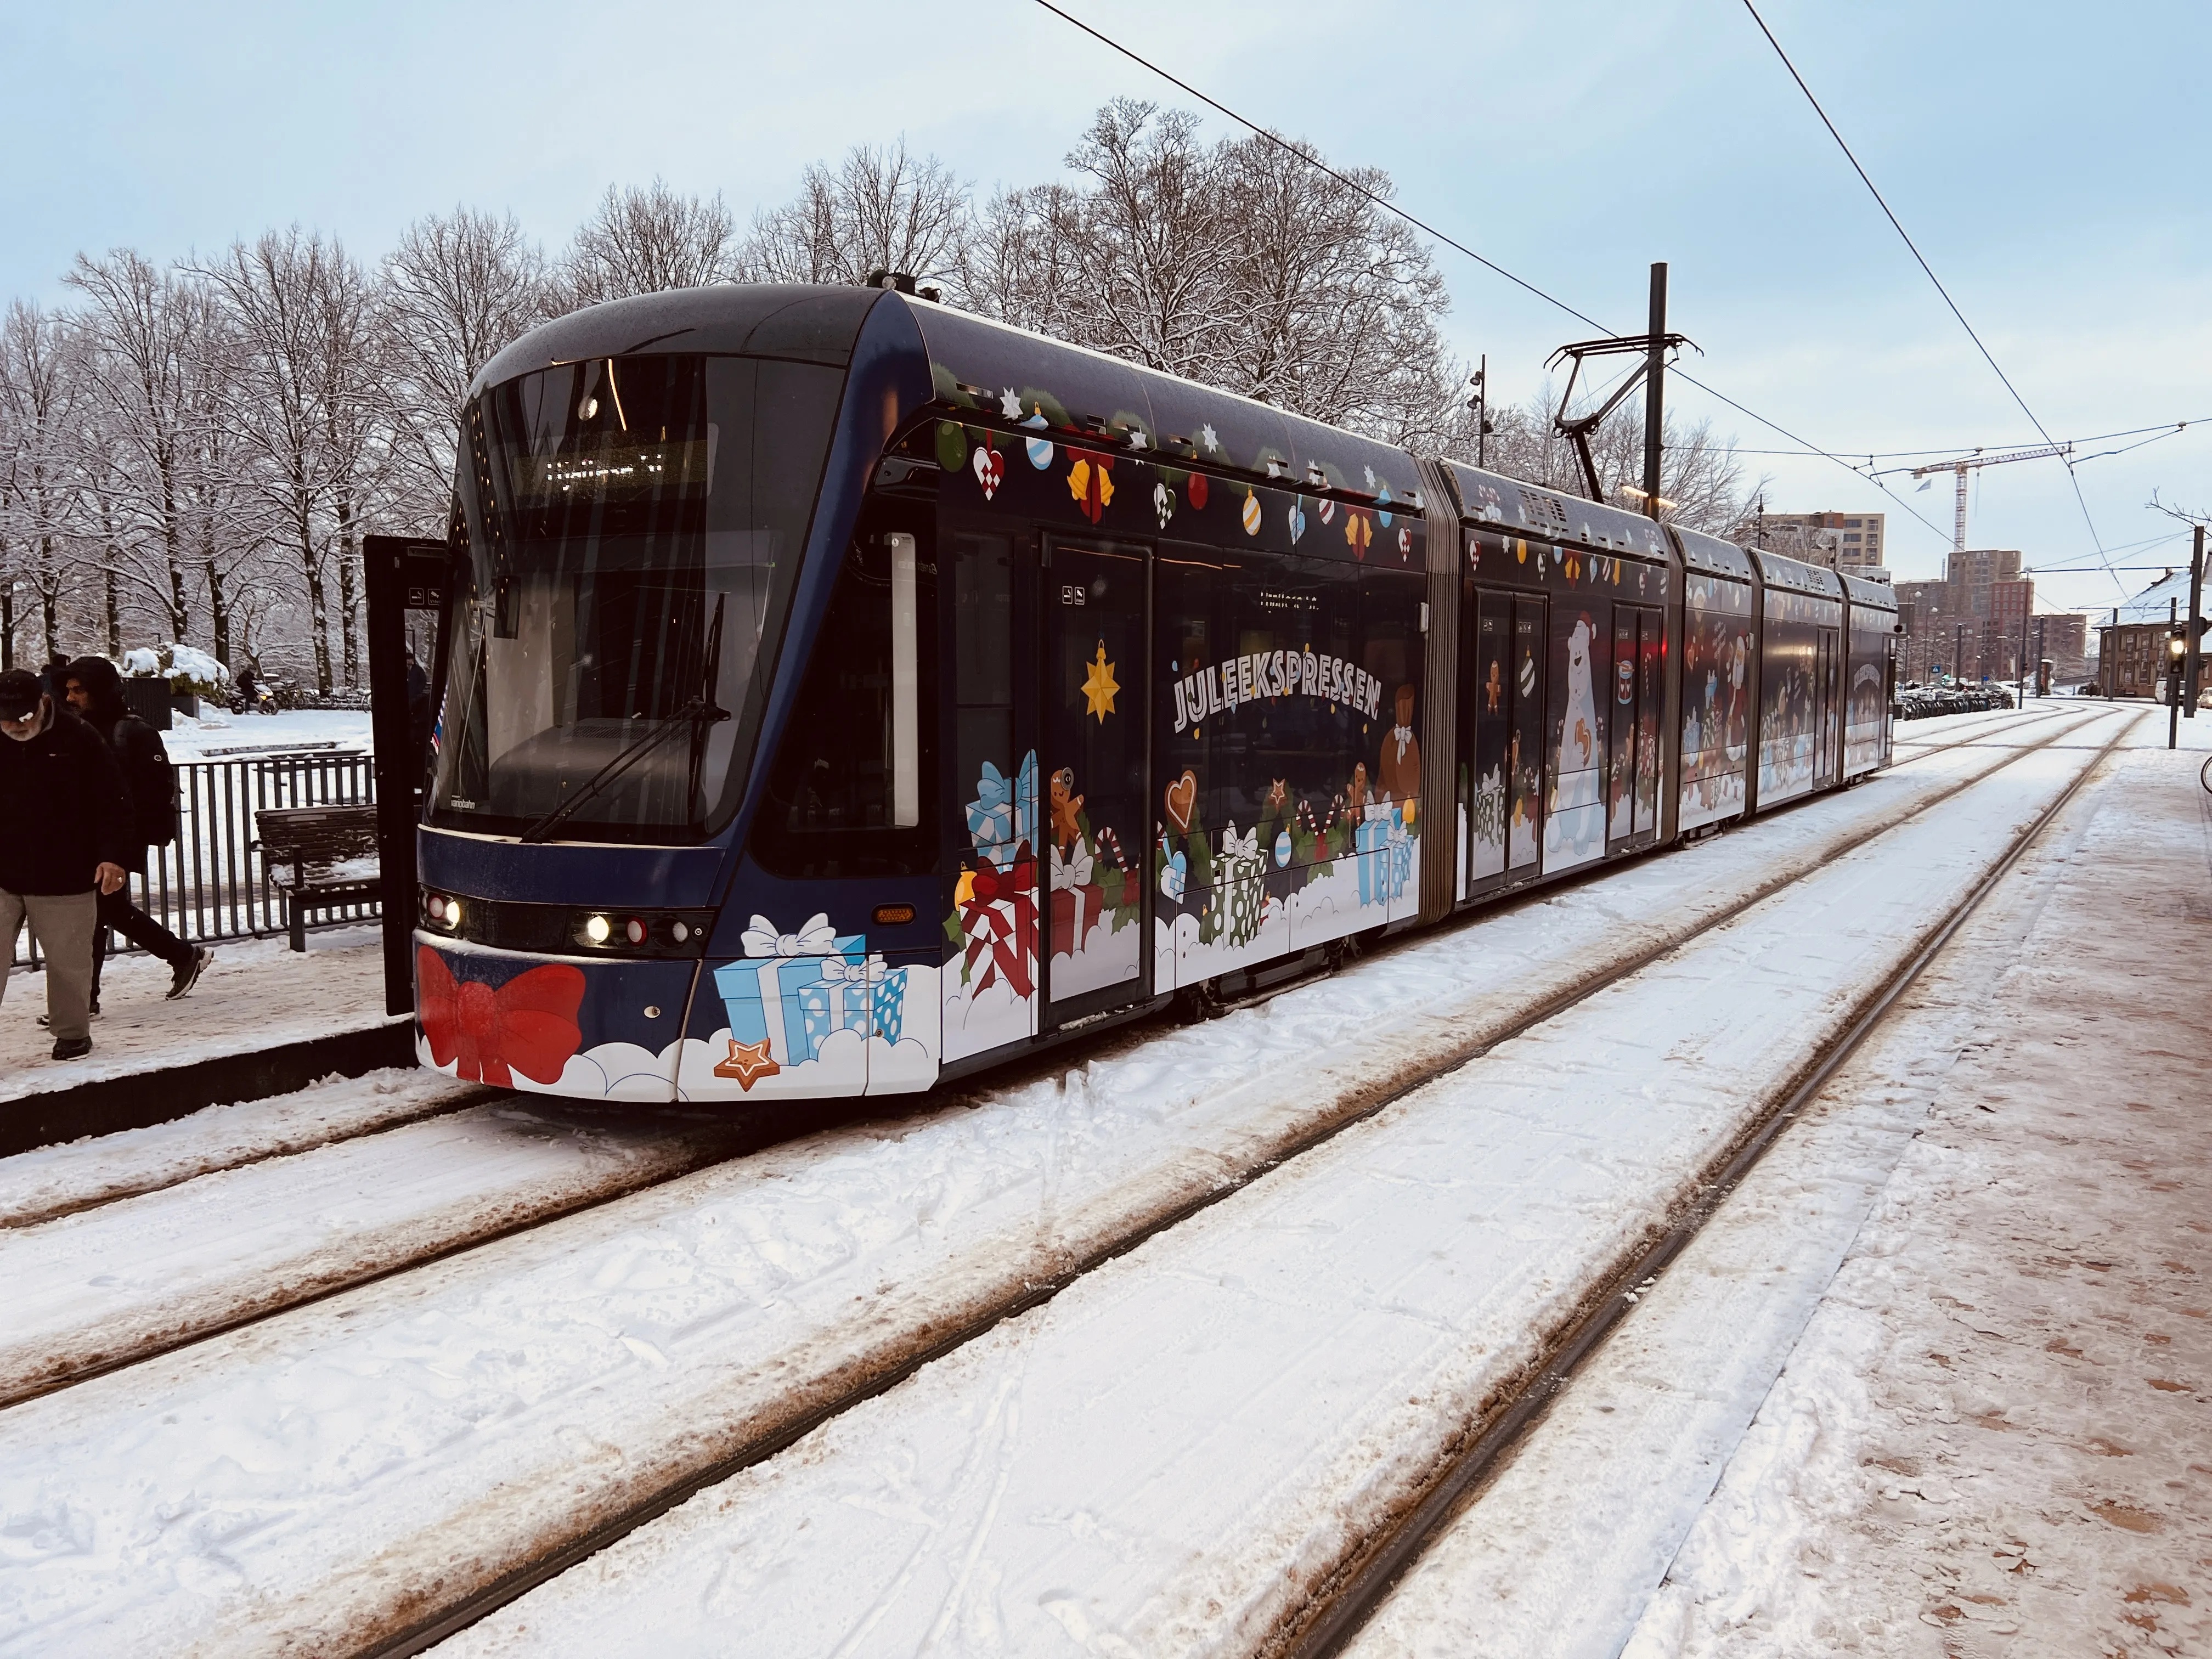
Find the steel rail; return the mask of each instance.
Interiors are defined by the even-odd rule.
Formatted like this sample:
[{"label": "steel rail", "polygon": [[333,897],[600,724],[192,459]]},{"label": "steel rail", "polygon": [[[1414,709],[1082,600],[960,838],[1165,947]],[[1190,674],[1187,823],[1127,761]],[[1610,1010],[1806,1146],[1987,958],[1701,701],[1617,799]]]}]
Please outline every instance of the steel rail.
[{"label": "steel rail", "polygon": [[[1682,932],[1517,1012],[1508,1022],[1467,1043],[1446,1048],[1421,1070],[1308,1132],[1193,1199],[1153,1215],[1067,1266],[915,1349],[872,1376],[718,1458],[568,1541],[387,1636],[352,1651],[355,1659],[399,1659],[422,1652],[514,1601],[711,1486],[774,1456],[816,1429],[891,1389],[933,1361],[955,1352],[1006,1321],[1052,1301],[1060,1292],[1109,1263],[1228,1199],[1282,1166],[1321,1147],[1406,1097],[1655,964],[1828,866],[1830,860],[1813,857],[1765,880]],[[1984,769],[1937,791],[1859,842],[1859,847],[1888,836],[2081,726],[2068,725],[2006,755]]]},{"label": "steel rail", "polygon": [[1942,950],[2145,717],[2139,714],[2122,726],[2032,822],[1958,903],[1921,936],[1917,947],[1902,967],[1856,1004],[1849,1025],[1777,1091],[1777,1101],[1720,1158],[1695,1199],[1669,1229],[1593,1290],[1585,1310],[1440,1472],[1425,1495],[1392,1525],[1379,1530],[1353,1564],[1338,1573],[1334,1587],[1310,1603],[1294,1626],[1260,1650],[1268,1659],[1334,1659],[1441,1531],[1474,1499],[1502,1459],[1540,1419],[1550,1404],[1718,1211],[1767,1151],[1873,1033]]}]

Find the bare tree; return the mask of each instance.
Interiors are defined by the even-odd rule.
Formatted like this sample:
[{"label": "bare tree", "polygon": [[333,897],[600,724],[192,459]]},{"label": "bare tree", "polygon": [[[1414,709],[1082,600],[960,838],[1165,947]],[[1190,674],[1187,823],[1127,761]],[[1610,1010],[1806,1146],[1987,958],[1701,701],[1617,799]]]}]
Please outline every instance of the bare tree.
[{"label": "bare tree", "polygon": [[118,249],[97,261],[80,253],[67,281],[86,297],[91,384],[100,408],[102,429],[112,449],[104,459],[112,487],[106,502],[116,526],[116,557],[131,557],[125,574],[163,609],[167,637],[182,641],[189,630],[191,608],[182,511],[183,471],[194,442],[193,424],[206,414],[195,395],[210,372],[206,330],[210,308],[206,295],[171,272],[161,271],[133,250]]},{"label": "bare tree", "polygon": [[1079,337],[1084,309],[1078,273],[1077,249],[1082,233],[1080,198],[1065,185],[1051,184],[998,191],[974,218],[961,291],[965,302],[980,313],[1031,331],[1065,338]]},{"label": "bare tree", "polygon": [[409,225],[383,264],[376,331],[396,471],[394,506],[399,519],[419,533],[434,533],[443,526],[453,472],[455,447],[469,387],[486,362],[546,316],[549,296],[544,257],[514,219],[459,207],[450,215],[428,215]]},{"label": "bare tree", "polygon": [[[1669,414],[1663,426],[1661,496],[1672,505],[1662,510],[1662,519],[1734,540],[1744,540],[1744,517],[1764,478],[1747,483],[1732,441],[1717,437],[1708,418],[1688,421]],[[1502,405],[1492,413],[1497,428],[1487,441],[1487,462],[1493,471],[1577,495],[1588,494],[1588,485],[1573,448],[1554,425],[1559,396],[1548,382],[1521,406]],[[1632,398],[1590,434],[1590,445],[1605,500],[1640,508],[1641,502],[1625,486],[1643,487],[1644,417],[1641,402]],[[1474,458],[1468,441],[1446,452],[1465,461]]]},{"label": "bare tree", "polygon": [[60,650],[62,596],[75,586],[67,548],[75,501],[76,423],[82,406],[82,355],[64,317],[20,300],[12,302],[0,329],[0,410],[12,455],[15,488],[9,507],[13,537],[27,556],[23,561],[39,605],[45,648],[49,658]]},{"label": "bare tree", "polygon": [[295,228],[265,233],[251,246],[240,241],[200,273],[214,283],[234,326],[239,349],[231,416],[234,441],[252,463],[248,471],[270,539],[281,539],[296,559],[307,598],[308,623],[318,690],[326,696],[333,686],[327,580],[331,544],[323,520],[340,491],[350,488],[352,459],[334,447],[331,399],[343,393],[343,380],[332,374],[333,307],[343,314],[349,301],[331,295],[359,289],[359,276],[337,245]]},{"label": "bare tree", "polygon": [[884,149],[856,145],[833,172],[820,162],[806,167],[798,197],[782,206],[757,214],[736,261],[736,275],[742,281],[833,283],[861,283],[876,271],[896,271],[931,283],[956,285],[963,274],[970,232],[967,189],[936,157],[915,158],[902,142]]},{"label": "bare tree", "polygon": [[566,307],[572,308],[629,295],[708,285],[732,279],[736,228],[719,191],[709,200],[679,194],[657,178],[649,187],[610,188],[592,215],[578,231],[556,273]]}]

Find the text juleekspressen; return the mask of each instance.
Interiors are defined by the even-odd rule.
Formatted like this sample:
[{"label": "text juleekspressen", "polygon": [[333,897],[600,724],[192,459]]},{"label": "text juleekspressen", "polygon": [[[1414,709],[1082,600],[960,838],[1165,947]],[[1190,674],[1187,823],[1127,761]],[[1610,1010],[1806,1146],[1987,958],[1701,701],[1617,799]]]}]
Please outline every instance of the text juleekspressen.
[{"label": "text juleekspressen", "polygon": [[1383,686],[1373,675],[1340,658],[1311,651],[1277,650],[1271,653],[1246,653],[1183,676],[1174,683],[1176,716],[1173,730],[1178,734],[1213,714],[1258,700],[1301,695],[1351,706],[1371,719],[1378,717]]}]

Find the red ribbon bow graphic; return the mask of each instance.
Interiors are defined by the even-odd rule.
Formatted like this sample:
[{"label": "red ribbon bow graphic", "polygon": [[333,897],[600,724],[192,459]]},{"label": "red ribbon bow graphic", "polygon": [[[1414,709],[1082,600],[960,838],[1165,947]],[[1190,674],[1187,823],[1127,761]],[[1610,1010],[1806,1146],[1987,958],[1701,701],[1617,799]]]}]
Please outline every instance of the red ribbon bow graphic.
[{"label": "red ribbon bow graphic", "polygon": [[[1036,949],[1035,861],[1026,842],[1023,842],[1012,866],[1002,872],[988,859],[982,860],[974,876],[971,896],[962,909],[962,928],[967,941],[965,961],[977,990],[987,988],[995,974],[1003,974],[1017,995],[1026,1000],[1033,992],[1029,967]],[[976,964],[988,951],[990,957],[979,976],[973,974]]]},{"label": "red ribbon bow graphic", "polygon": [[438,951],[418,945],[417,964],[419,1020],[438,1067],[459,1060],[459,1078],[511,1087],[514,1071],[542,1085],[556,1083],[582,1041],[576,1017],[586,986],[584,973],[576,967],[555,963],[530,969],[497,988],[473,981],[456,981]]}]

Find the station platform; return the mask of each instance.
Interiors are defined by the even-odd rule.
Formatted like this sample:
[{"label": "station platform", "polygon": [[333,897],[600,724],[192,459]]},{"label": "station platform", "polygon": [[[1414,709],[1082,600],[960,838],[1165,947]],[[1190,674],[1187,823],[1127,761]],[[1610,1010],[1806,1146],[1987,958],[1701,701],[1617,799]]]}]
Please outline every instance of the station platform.
[{"label": "station platform", "polygon": [[51,1035],[36,1019],[46,1011],[44,974],[18,970],[10,975],[0,1009],[0,1156],[55,1142],[164,1121],[214,1104],[284,1092],[335,1073],[349,1076],[412,1060],[410,1023],[385,1015],[379,930],[374,925],[310,933],[306,954],[291,952],[282,938],[216,943],[214,960],[188,997],[166,1000],[170,975],[167,965],[137,952],[109,958],[102,981],[102,1014],[93,1022],[93,1052],[78,1060],[53,1061]]}]

